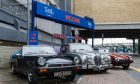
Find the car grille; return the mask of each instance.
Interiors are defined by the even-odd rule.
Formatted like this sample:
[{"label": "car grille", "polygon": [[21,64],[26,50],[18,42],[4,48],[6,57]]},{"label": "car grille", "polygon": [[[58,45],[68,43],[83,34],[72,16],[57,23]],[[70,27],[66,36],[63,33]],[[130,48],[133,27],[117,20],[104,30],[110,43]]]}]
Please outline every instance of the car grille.
[{"label": "car grille", "polygon": [[123,59],[119,59],[120,62],[125,62],[129,60]]},{"label": "car grille", "polygon": [[71,66],[71,64],[49,64],[48,67],[54,67],[67,66]]},{"label": "car grille", "polygon": [[96,56],[94,57],[95,65],[101,65],[101,56]]}]

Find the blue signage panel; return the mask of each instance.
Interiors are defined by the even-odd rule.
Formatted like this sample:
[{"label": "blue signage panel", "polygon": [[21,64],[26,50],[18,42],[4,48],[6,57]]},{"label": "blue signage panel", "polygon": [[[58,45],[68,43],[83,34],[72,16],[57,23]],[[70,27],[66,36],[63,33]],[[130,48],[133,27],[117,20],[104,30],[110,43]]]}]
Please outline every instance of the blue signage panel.
[{"label": "blue signage panel", "polygon": [[36,31],[30,31],[29,34],[29,45],[38,45],[38,32]]},{"label": "blue signage panel", "polygon": [[72,36],[66,36],[67,39],[74,39],[74,37]]},{"label": "blue signage panel", "polygon": [[93,21],[88,20],[84,18],[71,14],[67,12],[63,11],[51,6],[49,6],[45,4],[38,2],[36,2],[36,6],[35,4],[36,10],[35,9],[36,16],[40,17],[38,16],[45,18],[53,19],[54,20],[58,20],[56,21],[61,22],[69,24],[75,26],[81,27],[82,28],[93,29],[94,27]]}]

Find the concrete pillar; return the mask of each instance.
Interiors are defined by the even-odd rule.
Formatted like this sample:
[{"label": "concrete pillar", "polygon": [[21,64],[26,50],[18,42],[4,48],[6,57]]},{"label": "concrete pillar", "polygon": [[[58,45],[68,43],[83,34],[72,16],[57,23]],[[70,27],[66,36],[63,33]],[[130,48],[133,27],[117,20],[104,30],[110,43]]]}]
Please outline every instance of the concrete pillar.
[{"label": "concrete pillar", "polygon": [[136,48],[135,43],[135,39],[133,37],[132,41],[133,39],[133,52],[134,54],[136,49],[135,46]]},{"label": "concrete pillar", "polygon": [[140,36],[138,39],[138,54],[140,54]]},{"label": "concrete pillar", "polygon": [[88,41],[88,38],[85,38],[85,42],[87,45]]}]

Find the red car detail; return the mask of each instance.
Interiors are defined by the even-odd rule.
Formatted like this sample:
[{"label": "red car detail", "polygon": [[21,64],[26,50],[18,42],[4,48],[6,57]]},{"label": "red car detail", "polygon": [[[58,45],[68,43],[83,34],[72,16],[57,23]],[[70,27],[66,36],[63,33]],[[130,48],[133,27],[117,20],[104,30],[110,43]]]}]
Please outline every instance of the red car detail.
[{"label": "red car detail", "polygon": [[128,69],[131,63],[133,63],[133,60],[131,56],[122,54],[114,53],[113,52],[110,56],[112,61],[112,65],[115,66],[122,66],[124,70],[125,69]]}]

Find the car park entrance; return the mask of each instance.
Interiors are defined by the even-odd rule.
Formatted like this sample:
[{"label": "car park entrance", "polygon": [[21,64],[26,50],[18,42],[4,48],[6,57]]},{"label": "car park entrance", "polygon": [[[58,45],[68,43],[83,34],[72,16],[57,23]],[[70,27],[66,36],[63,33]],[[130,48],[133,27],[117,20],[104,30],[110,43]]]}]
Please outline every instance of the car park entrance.
[{"label": "car park entrance", "polygon": [[[94,29],[94,23],[93,19],[92,19],[88,17],[83,18],[69,13],[58,9],[51,6],[49,6],[45,4],[32,0],[32,26],[30,31],[35,33],[30,37],[32,38],[33,35],[36,35],[37,36],[37,33],[34,32],[36,31],[35,22],[35,17],[36,17],[49,20],[52,21],[62,24],[75,27],[81,28],[92,31],[93,33]],[[31,41],[30,40],[31,43],[29,44],[34,45],[38,44],[36,42],[38,41],[37,37],[33,37],[34,38],[36,39],[31,40],[33,39],[30,39]],[[92,34],[92,47],[93,45],[93,38],[94,36],[93,35],[95,34]]]}]

